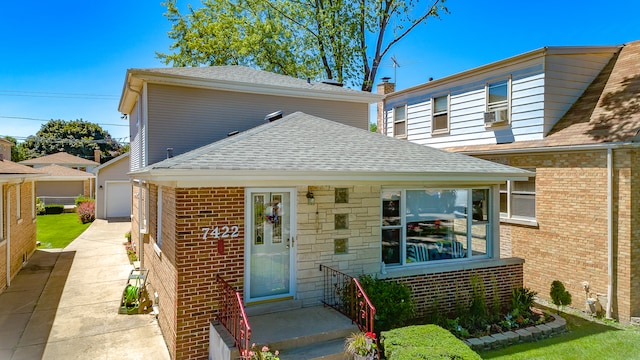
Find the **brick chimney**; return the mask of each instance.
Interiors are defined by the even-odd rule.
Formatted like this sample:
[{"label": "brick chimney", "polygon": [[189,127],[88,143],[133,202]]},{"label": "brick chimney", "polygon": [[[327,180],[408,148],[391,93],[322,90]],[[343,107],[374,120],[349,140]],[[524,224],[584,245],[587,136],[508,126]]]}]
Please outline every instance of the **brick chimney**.
[{"label": "brick chimney", "polygon": [[100,158],[101,151],[98,149],[94,149],[94,161],[100,164],[101,163]]},{"label": "brick chimney", "polygon": [[[395,91],[395,83],[389,82],[390,78],[388,77],[382,77],[382,83],[377,85],[377,94],[383,94],[383,95],[391,93]],[[377,129],[378,133],[384,133],[384,106],[385,102],[383,98],[383,100],[377,103]]]}]

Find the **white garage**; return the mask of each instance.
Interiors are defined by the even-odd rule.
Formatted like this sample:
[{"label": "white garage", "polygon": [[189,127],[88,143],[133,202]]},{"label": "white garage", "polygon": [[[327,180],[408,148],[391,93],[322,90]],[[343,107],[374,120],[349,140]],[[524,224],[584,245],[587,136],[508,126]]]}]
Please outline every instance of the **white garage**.
[{"label": "white garage", "polygon": [[99,166],[96,170],[97,183],[96,190],[96,218],[104,219],[113,218],[130,217],[131,213],[132,194],[130,181],[127,174],[129,170],[129,153],[125,153]]},{"label": "white garage", "polygon": [[129,181],[105,181],[105,218],[122,217],[129,217],[131,214],[131,206],[132,196],[131,185]]}]

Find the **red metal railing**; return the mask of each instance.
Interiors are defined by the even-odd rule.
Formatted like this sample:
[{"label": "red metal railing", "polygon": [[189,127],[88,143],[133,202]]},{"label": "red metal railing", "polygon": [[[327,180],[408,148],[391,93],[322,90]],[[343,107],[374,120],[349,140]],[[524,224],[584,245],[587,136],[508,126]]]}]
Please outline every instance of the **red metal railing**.
[{"label": "red metal railing", "polygon": [[323,271],[323,287],[324,289],[322,302],[327,306],[329,306],[346,315],[358,326],[361,331],[368,332],[374,332],[374,319],[376,311],[374,307],[357,279],[353,277],[323,265],[320,265],[320,271]]},{"label": "red metal railing", "polygon": [[219,322],[226,328],[233,337],[235,346],[238,347],[239,352],[242,359],[249,359],[251,329],[247,319],[242,300],[241,294],[237,291],[217,274],[217,282],[222,288],[222,297],[220,309],[217,317]]}]

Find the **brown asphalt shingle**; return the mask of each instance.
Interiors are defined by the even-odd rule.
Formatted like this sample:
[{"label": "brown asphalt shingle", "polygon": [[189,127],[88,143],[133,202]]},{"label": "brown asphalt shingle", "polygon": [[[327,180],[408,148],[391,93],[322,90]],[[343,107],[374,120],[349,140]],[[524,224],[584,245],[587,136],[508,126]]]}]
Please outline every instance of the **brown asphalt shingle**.
[{"label": "brown asphalt shingle", "polygon": [[41,165],[54,164],[63,165],[86,166],[96,166],[101,164],[94,161],[81,158],[77,156],[64,152],[60,152],[48,155],[32,159],[21,161],[20,164],[27,165]]}]

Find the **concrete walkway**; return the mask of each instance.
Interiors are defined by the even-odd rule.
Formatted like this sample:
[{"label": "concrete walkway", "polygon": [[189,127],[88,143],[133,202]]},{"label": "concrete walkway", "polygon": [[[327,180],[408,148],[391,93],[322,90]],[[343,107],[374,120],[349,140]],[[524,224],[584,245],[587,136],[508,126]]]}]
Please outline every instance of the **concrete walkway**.
[{"label": "concrete walkway", "polygon": [[123,244],[125,240],[124,235],[130,228],[130,223],[96,220],[86,231],[64,249],[38,250],[5,291],[0,294],[0,359],[101,359],[171,359],[155,318],[151,315],[119,315],[118,311],[123,290],[132,267],[128,261]]}]

